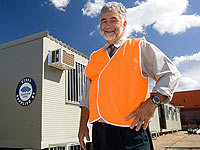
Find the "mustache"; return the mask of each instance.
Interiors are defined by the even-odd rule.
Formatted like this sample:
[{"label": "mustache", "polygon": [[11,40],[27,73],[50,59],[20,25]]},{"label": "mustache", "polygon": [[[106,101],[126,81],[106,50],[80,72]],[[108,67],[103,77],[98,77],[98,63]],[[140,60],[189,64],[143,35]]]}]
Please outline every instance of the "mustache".
[{"label": "mustache", "polygon": [[116,30],[117,29],[111,28],[107,28],[106,30],[106,28],[102,31],[107,32],[115,32]]}]

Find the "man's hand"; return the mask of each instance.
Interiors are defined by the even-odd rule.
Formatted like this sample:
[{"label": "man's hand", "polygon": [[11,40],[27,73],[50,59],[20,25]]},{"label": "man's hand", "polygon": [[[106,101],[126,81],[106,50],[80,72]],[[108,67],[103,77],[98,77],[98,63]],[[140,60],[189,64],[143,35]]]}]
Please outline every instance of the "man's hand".
[{"label": "man's hand", "polygon": [[78,136],[79,140],[79,142],[81,146],[84,150],[86,150],[86,144],[84,142],[84,138],[85,136],[87,140],[90,141],[89,130],[87,124],[89,117],[89,110],[85,107],[81,107],[81,112],[80,123]]},{"label": "man's hand", "polygon": [[138,109],[134,111],[130,114],[127,116],[126,120],[128,120],[135,116],[135,118],[132,123],[130,127],[132,130],[136,125],[137,123],[136,131],[139,131],[140,127],[141,129],[142,124],[144,124],[143,127],[144,130],[146,130],[149,121],[153,115],[155,110],[157,106],[157,104],[154,104],[150,98],[148,99],[143,103],[141,105]]},{"label": "man's hand", "polygon": [[79,129],[78,138],[79,138],[79,142],[81,146],[84,150],[86,150],[86,144],[84,142],[84,137],[86,137],[87,141],[90,141],[89,130],[87,126],[88,125],[80,125]]}]

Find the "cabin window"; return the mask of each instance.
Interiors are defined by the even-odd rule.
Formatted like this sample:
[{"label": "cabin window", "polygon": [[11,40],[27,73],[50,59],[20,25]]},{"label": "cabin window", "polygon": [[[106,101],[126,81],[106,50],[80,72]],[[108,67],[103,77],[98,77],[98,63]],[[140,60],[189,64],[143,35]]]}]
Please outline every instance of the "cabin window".
[{"label": "cabin window", "polygon": [[171,113],[171,119],[173,122],[174,118],[174,110],[172,108]]},{"label": "cabin window", "polygon": [[167,120],[169,120],[169,111],[168,106],[165,106],[165,110],[164,108],[165,112],[165,115]]},{"label": "cabin window", "polygon": [[85,67],[85,66],[77,62],[76,63],[75,69],[68,70],[68,89],[67,93],[68,97],[67,98],[67,102],[72,103],[79,103],[82,98],[84,86],[86,81],[86,77],[84,73]]},{"label": "cabin window", "polygon": [[175,114],[175,118],[177,122],[178,120],[177,113],[178,113],[176,109],[175,108],[175,113],[174,111]]},{"label": "cabin window", "polygon": [[59,50],[54,50],[56,51],[52,51],[52,61],[51,59],[52,63],[57,62],[59,62]]}]

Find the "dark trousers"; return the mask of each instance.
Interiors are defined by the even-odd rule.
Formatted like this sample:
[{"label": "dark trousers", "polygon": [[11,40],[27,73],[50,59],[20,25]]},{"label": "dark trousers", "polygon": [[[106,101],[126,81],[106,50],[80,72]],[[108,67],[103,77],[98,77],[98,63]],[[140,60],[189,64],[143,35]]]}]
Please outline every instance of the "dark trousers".
[{"label": "dark trousers", "polygon": [[93,150],[151,150],[155,149],[153,147],[151,135],[148,127],[146,130],[143,130],[142,126],[141,129],[138,131],[134,130],[136,129],[131,129],[128,127],[120,127],[107,124],[103,123],[95,122],[93,124],[92,134]]}]

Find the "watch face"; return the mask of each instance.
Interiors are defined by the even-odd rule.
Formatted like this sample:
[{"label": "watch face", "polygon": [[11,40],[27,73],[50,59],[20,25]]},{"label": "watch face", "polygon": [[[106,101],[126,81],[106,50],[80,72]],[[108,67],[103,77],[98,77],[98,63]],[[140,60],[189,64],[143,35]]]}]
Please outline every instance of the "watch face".
[{"label": "watch face", "polygon": [[160,98],[158,96],[154,96],[152,99],[153,102],[157,104],[161,103],[160,102]]}]

